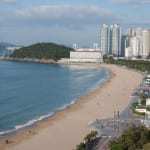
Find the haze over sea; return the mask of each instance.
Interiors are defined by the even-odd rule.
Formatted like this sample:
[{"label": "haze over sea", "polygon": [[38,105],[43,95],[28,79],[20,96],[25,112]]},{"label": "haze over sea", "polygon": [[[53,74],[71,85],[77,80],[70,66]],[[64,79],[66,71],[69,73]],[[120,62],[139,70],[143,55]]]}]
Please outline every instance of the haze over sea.
[{"label": "haze over sea", "polygon": [[68,66],[45,64],[28,63],[22,62],[18,62],[0,61],[0,135],[14,131],[27,126],[31,125],[37,121],[41,120],[48,117],[74,103],[80,96],[84,95],[91,90],[101,84],[108,79],[109,75],[109,71],[103,68],[99,69],[93,68],[81,68],[73,66]]}]

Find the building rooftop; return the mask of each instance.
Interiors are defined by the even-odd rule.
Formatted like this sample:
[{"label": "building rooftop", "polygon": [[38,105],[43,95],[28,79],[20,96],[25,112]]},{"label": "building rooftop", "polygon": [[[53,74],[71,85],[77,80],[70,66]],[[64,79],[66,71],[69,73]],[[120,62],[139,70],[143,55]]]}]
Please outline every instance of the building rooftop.
[{"label": "building rooftop", "polygon": [[97,48],[95,48],[97,49],[93,48],[79,48],[74,50],[77,52],[96,52],[101,50]]}]

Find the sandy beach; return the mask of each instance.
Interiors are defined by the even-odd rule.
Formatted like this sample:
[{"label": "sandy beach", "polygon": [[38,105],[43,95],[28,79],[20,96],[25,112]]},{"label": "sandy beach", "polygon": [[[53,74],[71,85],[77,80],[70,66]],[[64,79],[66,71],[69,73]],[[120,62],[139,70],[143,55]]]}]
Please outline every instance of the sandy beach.
[{"label": "sandy beach", "polygon": [[[55,116],[36,124],[33,128],[29,128],[16,134],[4,139],[0,140],[0,150],[5,150],[3,149],[12,150],[67,150],[71,150],[75,149],[76,145],[80,143],[85,135],[90,132],[90,128],[88,127],[88,123],[98,118],[103,118],[112,117],[115,109],[122,111],[126,108],[130,101],[130,97],[134,89],[138,87],[143,77],[141,73],[121,67],[116,66],[112,65],[102,65],[102,67],[105,67],[111,70],[112,74],[111,79],[102,86],[84,96],[82,96],[78,102],[62,112],[58,112]],[[9,139],[10,143],[8,144],[5,143],[6,139]]]}]

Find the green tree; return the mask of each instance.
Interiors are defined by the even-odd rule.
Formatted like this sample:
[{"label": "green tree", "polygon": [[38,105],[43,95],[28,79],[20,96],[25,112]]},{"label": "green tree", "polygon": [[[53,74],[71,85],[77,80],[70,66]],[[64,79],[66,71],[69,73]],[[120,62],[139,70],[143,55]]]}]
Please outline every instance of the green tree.
[{"label": "green tree", "polygon": [[83,142],[81,143],[80,144],[76,146],[76,150],[85,150],[86,146]]},{"label": "green tree", "polygon": [[134,126],[132,127],[127,130],[117,139],[110,142],[110,146],[109,144],[111,150],[114,150],[114,147],[118,147],[119,150],[131,150],[142,149],[144,145],[145,144],[149,142],[150,140],[150,130],[149,130],[143,126],[138,127]]},{"label": "green tree", "polygon": [[123,150],[123,146],[122,145],[117,143],[113,143],[111,149],[112,150]]},{"label": "green tree", "polygon": [[97,134],[97,131],[92,131],[87,135],[85,136],[84,141],[85,142],[82,142],[78,145],[76,146],[76,150],[91,150],[92,146],[93,147],[95,139],[96,140],[98,132]]},{"label": "green tree", "polygon": [[88,134],[84,139],[85,143],[91,142],[91,141],[95,139],[98,133],[96,132],[98,131],[90,131],[92,132]]},{"label": "green tree", "polygon": [[150,72],[150,61],[140,60],[128,60],[118,59],[116,60],[112,58],[114,57],[110,56],[104,56],[104,62],[110,64],[114,64],[129,67],[127,68],[132,68],[140,71],[145,72],[145,71]]}]

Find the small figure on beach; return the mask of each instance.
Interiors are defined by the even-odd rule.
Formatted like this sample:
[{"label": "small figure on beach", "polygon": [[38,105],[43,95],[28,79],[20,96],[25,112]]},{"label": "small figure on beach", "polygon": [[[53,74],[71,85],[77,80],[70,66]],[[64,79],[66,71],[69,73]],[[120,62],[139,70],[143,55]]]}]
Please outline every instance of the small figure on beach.
[{"label": "small figure on beach", "polygon": [[8,139],[4,141],[6,142],[4,143],[9,144],[10,143]]}]

